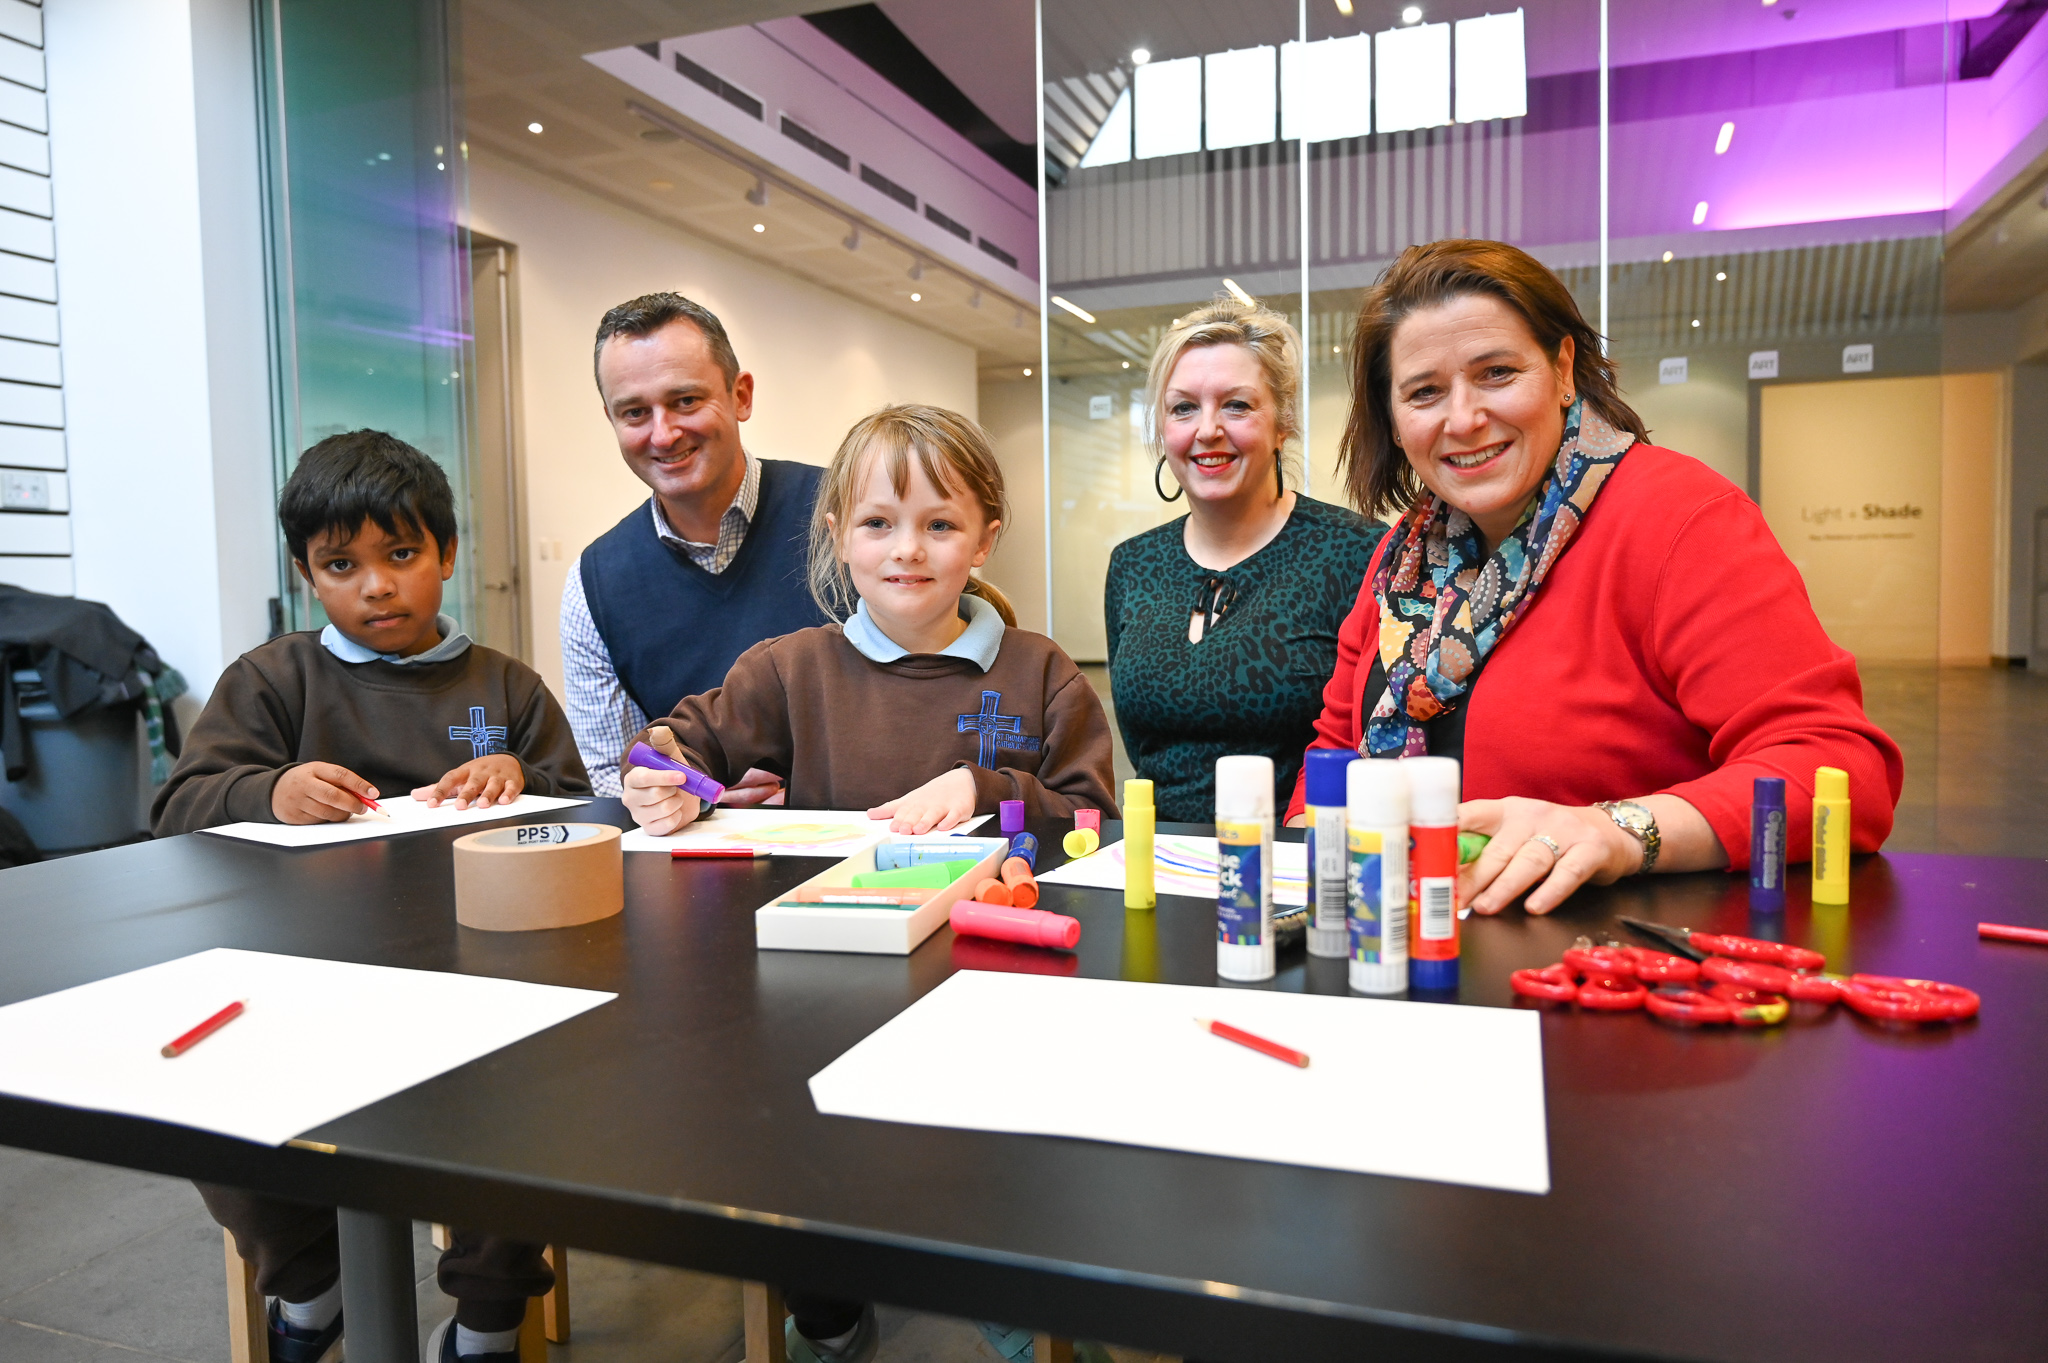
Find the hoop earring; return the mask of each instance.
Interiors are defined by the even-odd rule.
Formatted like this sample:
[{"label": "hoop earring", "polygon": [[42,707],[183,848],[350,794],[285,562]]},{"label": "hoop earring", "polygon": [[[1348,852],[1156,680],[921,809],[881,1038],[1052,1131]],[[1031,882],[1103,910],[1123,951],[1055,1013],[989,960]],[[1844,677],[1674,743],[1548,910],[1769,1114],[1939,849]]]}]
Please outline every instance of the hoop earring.
[{"label": "hoop earring", "polygon": [[1170,503],[1177,501],[1183,496],[1185,491],[1184,487],[1177,485],[1175,492],[1170,496],[1160,487],[1159,476],[1164,467],[1165,460],[1161,459],[1155,466],[1154,480],[1155,492],[1163,502]]}]

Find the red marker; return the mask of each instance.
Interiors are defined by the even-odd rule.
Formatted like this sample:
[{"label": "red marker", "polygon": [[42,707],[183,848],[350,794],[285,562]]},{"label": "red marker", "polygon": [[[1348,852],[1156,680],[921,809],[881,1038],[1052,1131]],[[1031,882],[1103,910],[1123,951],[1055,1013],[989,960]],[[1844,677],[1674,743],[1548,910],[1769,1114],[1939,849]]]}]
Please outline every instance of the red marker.
[{"label": "red marker", "polygon": [[767,849],[743,846],[728,847],[680,847],[671,849],[671,859],[752,859],[771,855]]},{"label": "red marker", "polygon": [[161,1048],[160,1053],[164,1058],[177,1058],[245,1012],[245,1001],[237,1000],[210,1017],[192,1029]]},{"label": "red marker", "polygon": [[1219,1021],[1197,1017],[1195,1020],[1200,1027],[1216,1036],[1301,1068],[1307,1068],[1310,1063],[1309,1055]]},{"label": "red marker", "polygon": [[2048,930],[1991,923],[1979,923],[1978,930],[1980,937],[2039,945],[2048,945]]}]

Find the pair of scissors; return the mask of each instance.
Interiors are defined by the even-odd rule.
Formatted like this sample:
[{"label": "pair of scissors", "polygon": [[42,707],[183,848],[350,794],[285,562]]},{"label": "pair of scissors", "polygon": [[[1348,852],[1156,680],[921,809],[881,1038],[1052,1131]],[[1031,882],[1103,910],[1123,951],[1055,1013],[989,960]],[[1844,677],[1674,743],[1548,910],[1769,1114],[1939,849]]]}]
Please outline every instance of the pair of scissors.
[{"label": "pair of scissors", "polygon": [[1512,972],[1509,985],[1516,994],[1549,1002],[1573,1002],[1596,1011],[1627,1011],[1644,1007],[1650,983],[1695,979],[1699,969],[1693,962],[1659,952],[1613,944],[1597,946],[1583,937],[1564,953],[1561,963],[1540,969],[1525,969]]},{"label": "pair of scissors", "polygon": [[1696,960],[1717,956],[1778,966],[1790,970],[1819,970],[1826,964],[1822,953],[1794,945],[1739,936],[1707,933],[1659,924],[1624,916],[1619,920],[1633,931],[1658,941],[1681,954]]}]

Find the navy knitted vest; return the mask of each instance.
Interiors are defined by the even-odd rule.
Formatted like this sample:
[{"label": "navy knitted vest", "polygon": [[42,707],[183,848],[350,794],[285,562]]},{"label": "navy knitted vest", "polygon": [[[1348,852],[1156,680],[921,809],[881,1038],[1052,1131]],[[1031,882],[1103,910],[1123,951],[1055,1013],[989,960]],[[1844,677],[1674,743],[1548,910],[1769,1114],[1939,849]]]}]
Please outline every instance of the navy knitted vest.
[{"label": "navy knitted vest", "polygon": [[804,463],[763,459],[756,511],[740,550],[722,574],[710,575],[656,535],[649,503],[643,503],[590,546],[581,556],[581,576],[591,615],[627,693],[650,718],[668,714],[680,699],[717,688],[738,656],[757,642],[829,621],[807,591],[806,562],[810,517],[823,469]]}]

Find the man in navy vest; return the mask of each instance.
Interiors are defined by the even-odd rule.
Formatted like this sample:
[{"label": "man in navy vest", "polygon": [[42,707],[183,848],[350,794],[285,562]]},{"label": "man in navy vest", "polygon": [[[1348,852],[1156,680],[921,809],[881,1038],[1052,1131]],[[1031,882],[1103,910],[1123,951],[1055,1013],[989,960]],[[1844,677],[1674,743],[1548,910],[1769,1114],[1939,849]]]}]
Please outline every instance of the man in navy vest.
[{"label": "man in navy vest", "polygon": [[[717,688],[740,653],[762,640],[827,622],[806,586],[808,528],[822,468],[801,463],[760,459],[744,448],[738,427],[752,415],[753,387],[716,315],[679,294],[662,292],[633,299],[606,312],[596,334],[595,365],[598,390],[626,463],[654,495],[591,545],[569,571],[560,608],[567,714],[596,795],[620,794],[619,758],[630,737],[684,697]],[[756,803],[773,795],[780,782],[768,773],[752,772],[728,794],[727,803]]]}]

